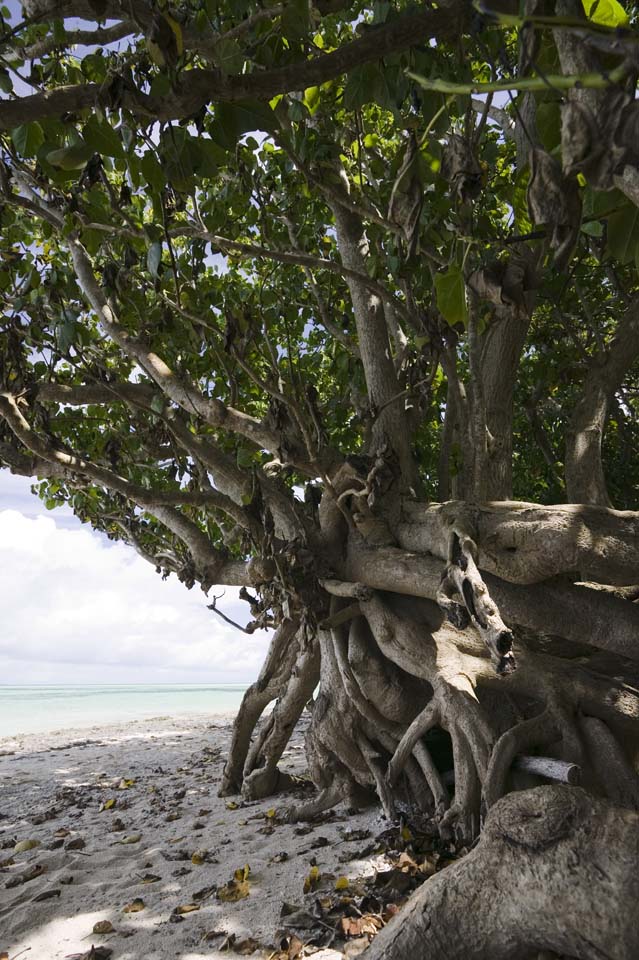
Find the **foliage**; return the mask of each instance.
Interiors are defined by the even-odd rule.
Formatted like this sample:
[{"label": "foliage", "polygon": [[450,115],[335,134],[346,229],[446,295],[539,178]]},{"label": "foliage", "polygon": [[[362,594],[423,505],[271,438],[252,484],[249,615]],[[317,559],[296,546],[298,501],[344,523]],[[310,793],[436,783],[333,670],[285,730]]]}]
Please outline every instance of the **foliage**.
[{"label": "foliage", "polygon": [[[529,173],[510,126],[519,120],[527,96],[517,92],[482,105],[469,97],[423,89],[424,77],[441,83],[507,83],[519,74],[518,26],[456,9],[463,44],[438,24],[430,44],[426,36],[318,79],[307,67],[388,29],[413,12],[405,3],[285,5],[281,11],[239,0],[135,8],[135,22],[84,34],[74,49],[74,26],[51,4],[52,15],[16,23],[3,11],[3,87],[8,103],[26,104],[21,123],[0,111],[4,204],[2,208],[0,292],[5,307],[0,342],[1,388],[19,399],[19,407],[49,453],[27,450],[6,424],[0,429],[0,461],[24,473],[37,473],[36,490],[50,508],[69,502],[77,515],[113,537],[130,540],[164,572],[176,571],[187,582],[208,581],[190,543],[153,508],[162,501],[203,533],[222,559],[263,553],[278,492],[320,479],[348,455],[367,452],[377,413],[358,353],[358,335],[332,208],[338,202],[362,216],[369,245],[363,281],[395,309],[398,334],[390,343],[421,491],[435,498],[464,468],[464,443],[458,438],[441,468],[448,375],[442,371],[442,353],[452,350],[462,382],[469,377],[467,279],[488,264],[505,265],[514,252],[537,257],[534,311],[516,379],[513,464],[515,496],[541,502],[565,499],[562,466],[566,426],[592,363],[613,337],[620,312],[638,290],[639,233],[636,206],[619,190],[596,190],[580,177],[583,218],[567,263],[561,271],[548,256],[547,233],[532,226],[524,203]],[[636,507],[639,460],[635,441],[639,368],[617,385],[603,454],[616,505]],[[90,268],[119,322],[117,338],[84,292],[69,252],[70,240],[85,247]],[[545,150],[560,155],[560,92],[544,86],[533,97]],[[479,336],[503,322],[508,299],[479,301]],[[587,14],[602,29],[622,23],[619,3],[584,4]],[[539,28],[535,62],[559,72],[551,30]],[[223,413],[207,419],[205,405],[237,410],[260,429],[237,428]],[[74,90],[60,110],[39,109],[40,91]],[[77,465],[62,470],[53,453],[69,453],[104,470],[91,476]],[[94,387],[95,402],[65,404],[61,388]],[[246,80],[246,96],[227,94],[243,77],[265,79],[267,97]],[[420,200],[412,235],[404,213],[414,187]],[[173,383],[152,376],[153,356],[171,368]],[[309,507],[289,500],[291,515],[307,526]],[[452,135],[466,143],[467,156],[449,159]],[[197,408],[174,384],[187,384],[204,404]],[[276,94],[267,86],[277,71],[284,77]],[[410,179],[402,169],[413,143]],[[198,95],[209,70],[210,95]]]}]

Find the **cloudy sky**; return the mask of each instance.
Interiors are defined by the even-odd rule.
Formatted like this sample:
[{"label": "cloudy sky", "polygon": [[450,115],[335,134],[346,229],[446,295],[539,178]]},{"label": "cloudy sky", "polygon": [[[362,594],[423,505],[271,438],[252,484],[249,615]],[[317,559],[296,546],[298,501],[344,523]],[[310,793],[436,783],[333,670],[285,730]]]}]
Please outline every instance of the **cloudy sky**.
[{"label": "cloudy sky", "polygon": [[[0,469],[0,683],[127,683],[250,682],[258,673],[269,640],[263,630],[249,637],[227,625],[206,608],[207,599],[197,587],[188,592],[174,576],[163,582],[154,569],[123,544],[114,544],[79,521],[66,508],[49,511],[30,492],[30,482]],[[228,588],[219,608],[235,620],[246,622],[248,610],[233,588]]]}]

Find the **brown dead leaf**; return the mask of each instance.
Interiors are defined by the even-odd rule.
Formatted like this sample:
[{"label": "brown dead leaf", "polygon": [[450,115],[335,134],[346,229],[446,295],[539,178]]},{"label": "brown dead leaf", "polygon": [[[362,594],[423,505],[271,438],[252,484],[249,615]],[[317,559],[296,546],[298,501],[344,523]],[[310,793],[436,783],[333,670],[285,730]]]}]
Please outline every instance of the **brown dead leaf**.
[{"label": "brown dead leaf", "polygon": [[269,860],[269,863],[282,863],[288,860],[290,856],[286,852],[282,851],[274,856]]},{"label": "brown dead leaf", "polygon": [[192,896],[193,901],[200,902],[207,899],[215,894],[217,890],[217,886],[213,885],[201,889],[195,892]]},{"label": "brown dead leaf", "polygon": [[112,949],[105,946],[91,946],[90,950],[84,953],[78,954],[67,955],[65,960],[109,960],[113,953]]},{"label": "brown dead leaf", "polygon": [[179,905],[172,910],[173,915],[180,916],[188,914],[200,910],[200,904],[196,903],[187,904]]},{"label": "brown dead leaf", "polygon": [[145,908],[145,904],[142,898],[135,898],[132,902],[126,905],[123,909],[123,913],[135,913],[139,912]]},{"label": "brown dead leaf", "polygon": [[151,873],[147,873],[141,878],[141,882],[145,884],[151,884],[160,881],[162,878],[158,875],[153,874]]},{"label": "brown dead leaf", "polygon": [[32,902],[42,902],[59,897],[61,893],[61,889],[58,888],[46,890],[41,893],[33,898]]},{"label": "brown dead leaf", "polygon": [[107,920],[103,920],[95,923],[92,930],[93,933],[102,935],[107,934],[114,932],[114,928],[111,922]]},{"label": "brown dead leaf", "polygon": [[85,848],[86,844],[85,840],[81,837],[76,837],[71,840],[65,845],[65,850],[69,851],[76,850],[81,850]]},{"label": "brown dead leaf", "polygon": [[0,951],[0,960],[9,960],[9,955],[7,951]]},{"label": "brown dead leaf", "polygon": [[204,933],[202,940],[208,943],[215,943],[216,949],[228,936],[227,931],[214,929]]},{"label": "brown dead leaf", "polygon": [[232,946],[233,953],[241,955],[248,956],[254,953],[260,947],[260,943],[256,940],[250,937],[243,940],[235,941]]},{"label": "brown dead leaf", "polygon": [[370,914],[366,914],[361,917],[344,917],[339,921],[344,937],[361,937],[365,935],[373,936],[380,930],[383,925],[382,920],[377,916]]},{"label": "brown dead leaf", "polygon": [[219,887],[216,894],[217,898],[224,902],[236,902],[249,896],[250,890],[250,885],[248,881],[242,881],[230,880],[229,882]]},{"label": "brown dead leaf", "polygon": [[303,889],[304,895],[316,889],[319,884],[321,876],[318,866],[312,866],[304,882]]},{"label": "brown dead leaf", "polygon": [[398,866],[401,871],[413,875],[419,871],[419,867],[415,860],[406,852],[402,852],[399,857],[398,862]]},{"label": "brown dead leaf", "polygon": [[10,879],[4,886],[8,889],[14,888],[30,881],[40,876],[47,871],[46,865],[40,864],[36,864],[31,867],[21,874]]},{"label": "brown dead leaf", "polygon": [[100,808],[99,812],[103,812],[103,811],[112,809],[116,806],[117,800],[116,798],[110,798],[103,803]]}]

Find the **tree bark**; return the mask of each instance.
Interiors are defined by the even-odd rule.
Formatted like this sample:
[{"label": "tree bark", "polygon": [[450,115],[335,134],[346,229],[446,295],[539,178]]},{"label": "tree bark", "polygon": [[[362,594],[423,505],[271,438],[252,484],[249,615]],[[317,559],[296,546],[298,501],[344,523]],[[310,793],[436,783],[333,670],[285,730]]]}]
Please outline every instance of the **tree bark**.
[{"label": "tree bark", "polygon": [[639,953],[639,931],[635,907],[639,891],[639,815],[593,798],[577,787],[549,786],[512,794],[498,803],[489,814],[479,845],[463,859],[430,879],[413,895],[406,908],[383,929],[363,956],[368,960],[496,960],[531,960],[540,951],[551,951],[580,960],[635,960]]},{"label": "tree bark", "polygon": [[635,299],[629,306],[620,322],[610,343],[601,354],[593,358],[586,375],[582,393],[573,410],[566,432],[565,470],[567,495],[570,502],[611,506],[602,463],[602,447],[605,428],[611,403],[615,393],[639,355],[639,300]]}]

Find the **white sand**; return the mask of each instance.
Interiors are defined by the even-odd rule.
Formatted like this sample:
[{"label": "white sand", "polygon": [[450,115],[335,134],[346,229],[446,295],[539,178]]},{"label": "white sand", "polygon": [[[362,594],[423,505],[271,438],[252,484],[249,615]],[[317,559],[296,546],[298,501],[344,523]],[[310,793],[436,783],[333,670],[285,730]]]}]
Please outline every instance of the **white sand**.
[{"label": "white sand", "polygon": [[[231,734],[230,717],[162,719],[0,740],[0,863],[14,859],[0,869],[0,951],[29,960],[59,960],[103,943],[113,950],[113,960],[201,960],[233,956],[216,948],[221,941],[205,941],[204,934],[216,930],[256,939],[263,946],[277,947],[282,901],[303,905],[303,883],[314,856],[323,875],[363,876],[379,865],[375,860],[349,860],[363,845],[343,838],[346,829],[383,829],[378,809],[348,817],[342,809],[329,822],[314,826],[308,833],[266,815],[270,809],[282,814],[294,798],[289,794],[231,809],[217,791]],[[194,892],[223,884],[248,862],[250,869],[250,895],[235,903],[223,903],[213,894],[179,922],[169,920],[175,907],[193,902]],[[282,762],[282,769],[298,775],[304,772],[303,729],[298,728]],[[46,869],[39,877],[9,889],[6,883],[38,863]],[[102,936],[91,933],[95,922],[109,920],[116,931]],[[14,854],[15,843],[37,839],[39,847]],[[123,913],[124,906],[141,897],[145,908],[138,913]],[[60,894],[38,902],[33,899],[53,889]],[[66,849],[78,837],[86,842],[82,849]],[[197,866],[189,858],[200,851],[206,862]],[[117,789],[122,779],[136,780],[128,789]],[[141,882],[148,873],[161,878],[154,883]],[[117,841],[139,835],[141,839],[128,845]],[[117,800],[113,809],[100,809],[110,798]],[[317,958],[339,957],[337,953],[325,950]],[[114,833],[115,821],[121,819],[124,829]],[[289,856],[284,862],[273,861],[282,852]],[[268,949],[254,953],[254,957],[269,956]]]}]

